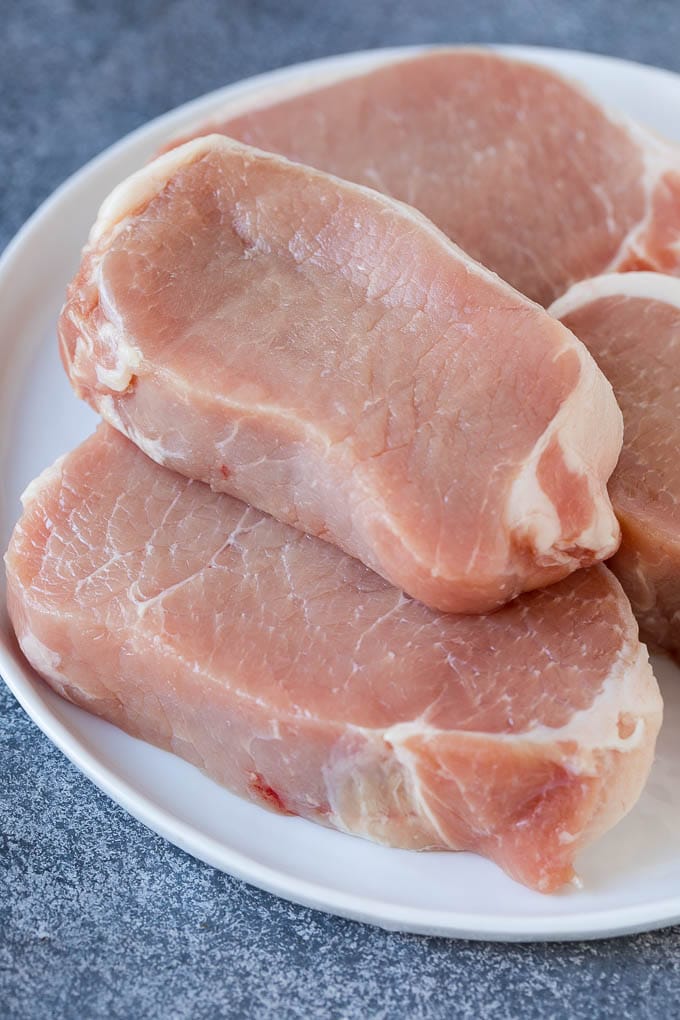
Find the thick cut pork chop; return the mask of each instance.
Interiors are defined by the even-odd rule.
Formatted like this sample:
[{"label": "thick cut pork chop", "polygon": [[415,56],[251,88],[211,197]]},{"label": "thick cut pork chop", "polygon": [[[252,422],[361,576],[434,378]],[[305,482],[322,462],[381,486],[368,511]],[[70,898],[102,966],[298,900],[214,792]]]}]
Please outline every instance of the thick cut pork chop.
[{"label": "thick cut pork chop", "polygon": [[463,49],[432,51],[358,75],[352,74],[318,87],[308,76],[294,96],[281,96],[281,88],[228,105],[223,114],[195,128],[188,137],[215,131],[371,187],[415,206],[469,253],[527,295],[546,305],[577,280],[613,269],[643,268],[680,273],[680,152],[647,131],[604,110],[577,87],[548,70],[490,52]]},{"label": "thick cut pork chop", "polygon": [[448,611],[481,612],[613,553],[620,538],[605,486],[620,451],[622,424],[611,388],[581,343],[551,316],[471,260],[418,213],[373,192],[213,135],[171,152],[124,183],[103,205],[60,320],[62,358],[77,392],[157,461],[246,501],[305,531],[332,541],[426,604]]},{"label": "thick cut pork chop", "polygon": [[680,657],[680,470],[679,449],[680,427],[680,279],[651,273],[629,273],[602,276],[576,285],[550,309],[581,337],[612,383],[624,415],[624,444],[620,460],[610,482],[610,494],[622,528],[622,545],[610,564],[627,592],[646,639]]},{"label": "thick cut pork chop", "polygon": [[547,892],[572,879],[574,853],[620,818],[635,801],[648,774],[661,713],[659,693],[626,598],[614,576],[602,566],[579,572],[548,590],[526,595],[487,618],[436,614],[403,594],[340,550],[153,463],[115,430],[106,426],[31,485],[6,558],[10,614],[23,652],[51,686],[70,700],[139,736],[182,756],[234,791],[267,806],[395,846],[420,849],[467,849],[489,856],[520,882]]}]

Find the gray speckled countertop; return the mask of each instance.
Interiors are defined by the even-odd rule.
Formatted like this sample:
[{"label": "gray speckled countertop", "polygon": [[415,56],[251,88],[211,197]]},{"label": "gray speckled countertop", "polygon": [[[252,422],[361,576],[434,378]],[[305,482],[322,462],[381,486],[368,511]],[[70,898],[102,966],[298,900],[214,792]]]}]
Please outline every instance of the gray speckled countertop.
[{"label": "gray speckled countertop", "polygon": [[[486,945],[392,934],[291,905],[213,871],[146,830],[100,793],[42,736],[0,683],[0,1020],[126,1018],[359,1018],[536,1018],[671,1018],[680,1014],[680,929],[597,943],[523,946]],[[4,0],[0,32],[0,248],[55,186],[97,152],[147,119],[218,86],[270,68],[342,51],[419,42],[508,41],[600,51],[680,70],[680,8],[677,0],[518,0],[464,4],[449,0],[335,0],[331,3],[263,0]]]}]

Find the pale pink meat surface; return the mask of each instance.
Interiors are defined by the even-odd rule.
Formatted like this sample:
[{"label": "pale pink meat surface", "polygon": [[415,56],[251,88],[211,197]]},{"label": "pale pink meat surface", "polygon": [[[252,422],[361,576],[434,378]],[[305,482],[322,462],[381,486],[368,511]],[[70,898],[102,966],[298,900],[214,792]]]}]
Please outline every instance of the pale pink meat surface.
[{"label": "pale pink meat surface", "polygon": [[603,276],[577,285],[553,306],[555,312],[583,340],[612,383],[624,416],[624,444],[620,460],[610,481],[610,494],[623,531],[621,547],[610,563],[630,599],[646,640],[680,657],[680,467],[678,439],[680,396],[680,279],[645,272]]},{"label": "pale pink meat surface", "polygon": [[575,574],[548,590],[526,595],[487,618],[438,614],[404,595],[338,548],[286,526],[230,497],[154,464],[117,431],[102,425],[97,433],[31,485],[6,558],[10,615],[23,652],[51,686],[71,701],[147,740],[177,753],[237,793],[265,805],[400,848],[472,850],[493,859],[517,880],[545,892],[572,879],[574,856],[581,847],[617,821],[635,802],[650,768],[661,712],[659,693],[627,601],[613,575],[602,565]]},{"label": "pale pink meat surface", "polygon": [[610,387],[581,343],[561,324],[466,256],[421,215],[374,192],[213,135],[170,152],[122,184],[103,205],[69,294],[59,325],[62,358],[76,391],[158,462],[231,494],[296,527],[335,543],[424,603],[447,611],[482,612],[614,553],[620,537],[605,486],[620,451],[622,420]]},{"label": "pale pink meat surface", "polygon": [[608,113],[580,89],[549,70],[483,50],[437,50],[317,87],[308,78],[300,94],[281,98],[279,86],[269,96],[256,94],[184,135],[183,139],[215,131],[371,187],[415,206],[469,253],[527,295],[547,305],[573,282],[615,268],[680,272],[680,151],[640,128]]}]

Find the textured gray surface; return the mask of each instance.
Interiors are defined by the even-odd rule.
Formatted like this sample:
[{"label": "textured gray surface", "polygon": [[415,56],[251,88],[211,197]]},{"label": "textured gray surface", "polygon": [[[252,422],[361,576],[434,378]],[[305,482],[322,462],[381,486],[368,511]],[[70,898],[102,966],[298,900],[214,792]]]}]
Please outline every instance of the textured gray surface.
[{"label": "textured gray surface", "polygon": [[[488,946],[391,934],[298,908],[238,883],[187,857],[130,819],[77,773],[27,719],[4,687],[0,684],[0,1018],[163,1018],[422,1018],[454,1016],[476,1018],[671,1018],[680,1010],[680,929],[615,941],[555,946]],[[425,0],[302,2],[190,0],[104,3],[57,0],[5,0],[0,37],[0,247],[61,180],[109,143],[162,111],[234,79],[295,61],[361,48],[418,42],[503,41],[552,45],[610,53],[680,70],[680,11],[677,0],[577,0],[456,3]]]}]

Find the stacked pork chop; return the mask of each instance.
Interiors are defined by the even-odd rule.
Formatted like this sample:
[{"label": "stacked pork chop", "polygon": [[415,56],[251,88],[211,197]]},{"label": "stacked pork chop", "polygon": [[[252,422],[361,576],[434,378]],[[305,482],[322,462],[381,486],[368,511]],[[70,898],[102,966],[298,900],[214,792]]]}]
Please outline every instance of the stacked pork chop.
[{"label": "stacked pork chop", "polygon": [[573,878],[575,853],[632,808],[647,778],[661,719],[661,701],[633,611],[651,640],[677,652],[680,614],[678,491],[669,431],[674,413],[680,329],[680,281],[634,268],[679,270],[680,157],[672,147],[602,110],[580,91],[546,70],[477,51],[440,51],[226,114],[167,151],[119,186],[101,208],[58,324],[62,359],[74,387],[106,420],[97,433],[31,484],[6,558],[10,612],[22,650],[40,674],[63,696],[141,737],[183,756],[229,788],[264,805],[398,847],[478,851],[532,888],[550,893]]}]

